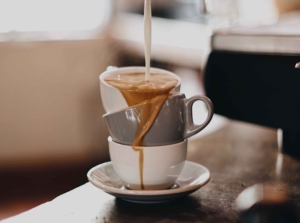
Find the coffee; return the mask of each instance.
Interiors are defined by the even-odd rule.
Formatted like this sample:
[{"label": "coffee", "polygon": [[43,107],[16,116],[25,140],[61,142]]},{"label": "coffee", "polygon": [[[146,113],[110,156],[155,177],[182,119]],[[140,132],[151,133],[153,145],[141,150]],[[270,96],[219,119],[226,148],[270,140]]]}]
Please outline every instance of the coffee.
[{"label": "coffee", "polygon": [[145,103],[142,109],[137,109],[136,112],[140,120],[139,124],[132,147],[134,150],[139,151],[140,175],[141,189],[144,189],[143,180],[143,162],[144,158],[143,149],[141,146],[145,135],[151,127],[159,113],[161,108],[168,97],[170,92],[178,83],[178,79],[170,75],[164,74],[150,74],[151,45],[152,39],[152,23],[151,0],[145,0],[144,15],[144,36],[145,58],[146,66],[145,73],[132,73],[113,75],[109,76],[104,79],[106,83],[118,89],[121,93],[126,101],[128,106],[133,106],[141,103]]},{"label": "coffee", "polygon": [[139,151],[140,174],[141,184],[141,189],[144,189],[143,182],[143,159],[144,161],[143,147],[141,147],[145,135],[149,130],[153,124],[157,117],[163,105],[166,100],[170,95],[170,91],[178,84],[178,79],[171,75],[163,73],[158,74],[154,73],[150,75],[150,80],[145,82],[145,73],[126,73],[122,74],[109,75],[103,80],[108,84],[116,88],[121,92],[129,107],[142,103],[146,106],[141,106],[141,108],[135,110],[135,111],[139,118],[139,125],[136,132],[134,141],[132,147],[134,150]]},{"label": "coffee", "polygon": [[146,105],[135,111],[139,118],[139,127],[138,127],[133,145],[132,144],[133,148],[138,147],[142,145],[143,137],[151,127],[155,120],[160,110],[166,99],[170,96],[170,92],[178,83],[178,79],[171,75],[163,73],[160,74],[152,73],[149,81],[145,81],[145,73],[126,73],[124,74],[117,74],[108,76],[104,79],[106,83],[116,88],[121,92],[127,103],[129,107],[142,103]]},{"label": "coffee", "polygon": [[122,74],[116,74],[107,76],[104,80],[108,84],[116,88],[121,92],[127,103],[129,107],[139,104],[148,100],[150,100],[159,95],[164,95],[169,93],[178,83],[178,79],[168,74],[162,73],[160,74],[152,73],[149,81],[145,81],[145,73],[126,73]]}]

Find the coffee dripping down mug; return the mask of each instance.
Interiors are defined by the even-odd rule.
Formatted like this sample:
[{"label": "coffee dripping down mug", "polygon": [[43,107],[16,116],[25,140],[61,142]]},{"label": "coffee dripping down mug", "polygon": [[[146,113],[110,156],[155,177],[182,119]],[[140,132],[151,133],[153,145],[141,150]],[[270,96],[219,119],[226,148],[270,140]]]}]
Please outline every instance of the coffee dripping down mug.
[{"label": "coffee dripping down mug", "polygon": [[[127,188],[137,190],[160,190],[170,188],[175,182],[182,170],[186,159],[187,147],[187,138],[197,133],[207,126],[211,120],[213,115],[213,106],[210,100],[204,96],[196,96],[186,99],[184,94],[179,93],[181,83],[181,79],[175,74],[161,69],[151,68],[151,78],[148,83],[142,78],[145,73],[145,67],[127,67],[123,68],[115,68],[102,73],[99,78],[100,80],[101,96],[104,107],[107,113],[102,117],[110,134],[108,140],[110,156],[114,170]],[[208,113],[206,120],[200,125],[193,124],[193,103],[198,100],[202,101],[207,105]]]},{"label": "coffee dripping down mug", "polygon": [[[128,104],[125,99],[121,92],[116,88],[112,86],[105,81],[106,78],[113,76],[118,76],[122,77],[125,74],[138,74],[145,73],[145,67],[124,67],[120,68],[116,67],[109,67],[108,69],[99,76],[100,84],[100,92],[103,106],[106,112],[108,113],[120,110],[128,107]],[[165,75],[169,75],[177,80],[177,84],[171,89],[170,93],[179,92],[180,90],[181,81],[180,77],[173,73],[169,71],[157,68],[151,68],[150,70],[151,74]]]}]

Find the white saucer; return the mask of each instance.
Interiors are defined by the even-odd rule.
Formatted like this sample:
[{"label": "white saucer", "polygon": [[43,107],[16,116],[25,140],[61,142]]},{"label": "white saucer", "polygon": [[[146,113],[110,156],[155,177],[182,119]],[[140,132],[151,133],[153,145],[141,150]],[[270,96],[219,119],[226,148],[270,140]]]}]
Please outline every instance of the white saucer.
[{"label": "white saucer", "polygon": [[112,162],[103,163],[91,169],[87,174],[88,180],[95,186],[101,189],[105,192],[114,196],[118,198],[132,202],[143,203],[156,203],[169,201],[192,193],[200,188],[204,185],[209,182],[210,178],[210,174],[209,170],[205,167],[199,164],[189,161],[185,161],[184,167],[180,175],[173,186],[169,189],[163,190],[130,190],[124,187],[122,182],[116,174],[113,169]]}]

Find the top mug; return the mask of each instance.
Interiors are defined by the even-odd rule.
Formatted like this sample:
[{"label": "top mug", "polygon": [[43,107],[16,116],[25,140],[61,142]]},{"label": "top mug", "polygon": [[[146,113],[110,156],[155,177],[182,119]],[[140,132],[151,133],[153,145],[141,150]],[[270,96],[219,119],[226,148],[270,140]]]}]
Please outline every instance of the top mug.
[{"label": "top mug", "polygon": [[[143,73],[144,75],[146,68],[144,67],[124,67],[120,68],[115,67],[108,69],[99,76],[100,82],[100,89],[101,97],[104,108],[107,113],[119,111],[120,110],[129,107],[125,99],[119,89],[116,88],[106,82],[105,79],[106,78],[119,75],[126,74],[134,74]],[[180,77],[173,73],[169,71],[161,69],[155,68],[151,68],[149,73],[154,74],[171,75],[171,76],[176,78],[177,79],[177,83],[170,92],[172,93],[181,91],[180,90],[181,81]]]}]

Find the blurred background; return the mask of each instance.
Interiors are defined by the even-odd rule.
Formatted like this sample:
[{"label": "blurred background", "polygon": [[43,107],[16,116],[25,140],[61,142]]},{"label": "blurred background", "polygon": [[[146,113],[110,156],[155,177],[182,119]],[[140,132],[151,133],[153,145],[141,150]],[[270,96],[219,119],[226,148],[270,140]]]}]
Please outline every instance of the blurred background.
[{"label": "blurred background", "polygon": [[[89,169],[98,164],[109,160],[107,144],[108,134],[102,121],[104,110],[101,102],[98,76],[109,66],[144,66],[143,33],[143,0],[0,0],[0,220],[27,210],[52,199],[59,195],[87,182],[86,174]],[[152,0],[153,17],[152,66],[170,70],[182,77],[182,91],[189,97],[196,94],[204,94],[203,71],[212,46],[212,37],[215,32],[229,28],[243,26],[248,30],[257,27],[271,26],[292,13],[299,16],[300,0]],[[227,123],[227,118],[216,115],[210,127],[200,134],[203,136]]]}]

